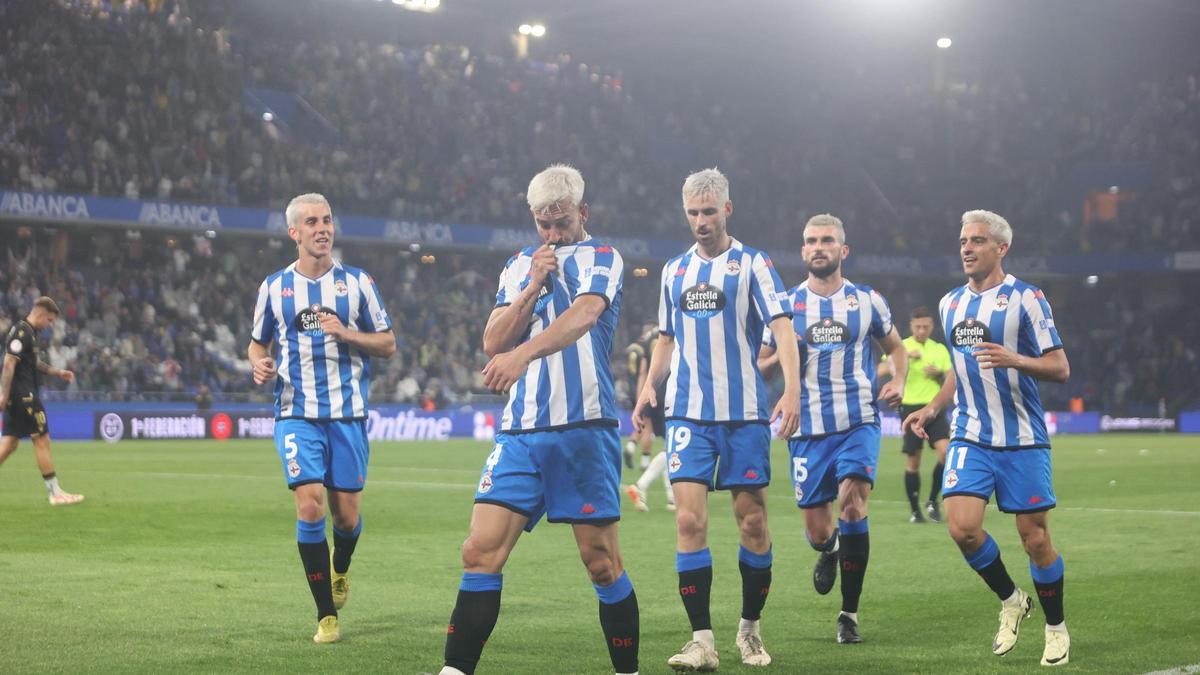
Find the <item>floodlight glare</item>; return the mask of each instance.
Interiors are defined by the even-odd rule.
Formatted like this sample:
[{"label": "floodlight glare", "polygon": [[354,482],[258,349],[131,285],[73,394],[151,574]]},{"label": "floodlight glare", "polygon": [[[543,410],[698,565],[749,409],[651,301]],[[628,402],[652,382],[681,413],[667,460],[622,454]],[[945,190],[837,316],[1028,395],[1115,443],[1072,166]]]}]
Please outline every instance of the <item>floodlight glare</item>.
[{"label": "floodlight glare", "polygon": [[518,32],[522,35],[530,35],[533,29],[531,25],[527,24],[521,24],[518,29]]},{"label": "floodlight glare", "polygon": [[936,42],[936,46],[941,49],[948,49],[953,45],[952,40],[948,37],[941,37]]},{"label": "floodlight glare", "polygon": [[440,5],[441,0],[425,0],[425,5],[427,9],[432,10],[438,8]]},{"label": "floodlight glare", "polygon": [[541,24],[536,24],[531,27],[531,34],[535,37],[539,37],[543,36],[546,32],[546,27]]},{"label": "floodlight glare", "polygon": [[267,111],[262,114],[262,119],[266,122],[270,122],[274,120],[274,116],[271,112]]}]

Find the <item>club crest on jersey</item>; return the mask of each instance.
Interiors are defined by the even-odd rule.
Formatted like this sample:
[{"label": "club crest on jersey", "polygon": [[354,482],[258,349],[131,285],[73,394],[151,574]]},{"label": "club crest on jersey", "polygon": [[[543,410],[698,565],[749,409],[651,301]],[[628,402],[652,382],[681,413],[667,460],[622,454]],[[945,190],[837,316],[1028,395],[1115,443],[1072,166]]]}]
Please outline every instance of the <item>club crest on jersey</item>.
[{"label": "club crest on jersey", "polygon": [[846,308],[851,311],[857,311],[859,307],[859,301],[856,295],[848,295],[845,299]]},{"label": "club crest on jersey", "polygon": [[844,348],[851,340],[850,331],[847,325],[827,317],[808,326],[806,330],[804,340],[807,345],[819,351],[831,351]]},{"label": "club crest on jersey", "polygon": [[345,297],[348,293],[348,288],[345,282],[341,279],[337,279],[334,283],[335,294],[339,297]]},{"label": "club crest on jersey", "polygon": [[676,473],[682,466],[682,462],[680,458],[678,453],[672,453],[668,463],[669,473]]},{"label": "club crest on jersey", "polygon": [[741,269],[738,260],[729,260],[726,267],[726,271],[728,275],[735,275],[739,274]]},{"label": "club crest on jersey", "polygon": [[952,469],[945,473],[943,488],[948,489],[955,487],[959,481],[956,470]]},{"label": "club crest on jersey", "polygon": [[1008,301],[1008,296],[1004,294],[999,294],[996,298],[994,302],[994,306],[996,310],[1001,311],[1007,308],[1009,300]]},{"label": "club crest on jersey", "polygon": [[706,282],[701,282],[696,285],[684,290],[681,295],[680,304],[684,314],[695,319],[704,319],[714,316],[723,310],[726,304],[726,297],[720,289]]},{"label": "club crest on jersey", "polygon": [[976,346],[981,343],[993,341],[990,330],[986,323],[972,317],[968,317],[954,326],[951,332],[951,346],[959,352],[973,357]]},{"label": "club crest on jersey", "polygon": [[295,322],[295,328],[300,333],[312,337],[318,337],[323,335],[324,333],[321,327],[321,316],[325,314],[336,316],[336,311],[327,307],[314,303],[300,312],[296,317]]}]

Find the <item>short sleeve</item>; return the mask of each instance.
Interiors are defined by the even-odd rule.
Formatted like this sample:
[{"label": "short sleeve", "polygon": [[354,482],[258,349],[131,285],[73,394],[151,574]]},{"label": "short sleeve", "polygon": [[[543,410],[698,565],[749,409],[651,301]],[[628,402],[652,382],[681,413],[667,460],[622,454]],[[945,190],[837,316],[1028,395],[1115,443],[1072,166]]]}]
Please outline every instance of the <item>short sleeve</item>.
[{"label": "short sleeve", "polygon": [[879,293],[873,289],[869,291],[869,296],[873,311],[872,319],[870,329],[871,335],[877,339],[882,339],[891,333],[894,326],[890,307],[884,297]]},{"label": "short sleeve", "polygon": [[270,278],[263,280],[258,291],[254,312],[251,338],[260,344],[269,345],[273,340],[276,328],[276,316],[270,300]]},{"label": "short sleeve", "polygon": [[677,267],[670,262],[663,267],[661,278],[658,321],[660,334],[674,337],[675,333],[674,320],[674,315],[671,298],[671,283],[674,275],[669,271]]},{"label": "short sleeve", "polygon": [[1041,354],[1063,347],[1060,337],[1056,329],[1050,306],[1041,289],[1029,288],[1021,293],[1022,312],[1024,329],[1028,331]]},{"label": "short sleeve", "polygon": [[760,251],[754,253],[751,258],[751,279],[750,288],[753,299],[763,319],[768,323],[772,320],[781,316],[792,317],[792,312],[787,303],[787,297],[786,289],[771,260],[766,253]]},{"label": "short sleeve", "polygon": [[363,324],[362,328],[366,332],[380,332],[391,330],[392,324],[390,317],[387,312],[377,285],[369,274],[360,270],[358,274],[358,279],[361,296],[362,308],[360,312],[360,319]]},{"label": "short sleeve", "polygon": [[623,277],[623,260],[619,253],[610,246],[596,246],[594,259],[592,267],[585,271],[576,295],[592,294],[599,295],[605,298],[607,304],[611,306],[622,289]]},{"label": "short sleeve", "polygon": [[520,252],[509,258],[500,274],[496,298],[495,307],[502,307],[513,304],[514,298],[520,293],[520,279],[515,272],[514,268],[521,256]]}]

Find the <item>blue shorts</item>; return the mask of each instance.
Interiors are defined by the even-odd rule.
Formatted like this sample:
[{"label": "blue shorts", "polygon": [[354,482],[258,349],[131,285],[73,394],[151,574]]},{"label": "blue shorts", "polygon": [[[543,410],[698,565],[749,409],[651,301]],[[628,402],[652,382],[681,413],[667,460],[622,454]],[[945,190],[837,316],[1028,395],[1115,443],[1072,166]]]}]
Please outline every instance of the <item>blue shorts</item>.
[{"label": "blue shorts", "polygon": [[621,456],[619,430],[615,427],[590,425],[562,430],[513,434],[501,432],[496,435],[493,449],[486,461],[475,495],[475,502],[496,504],[529,517],[525,530],[530,532],[544,513],[548,521],[602,525],[620,520],[620,494]]},{"label": "blue shorts", "polygon": [[737,488],[762,488],[770,484],[770,429],[766,423],[699,423],[677,419],[668,419],[666,425],[666,434],[669,477],[671,482],[694,482],[707,485],[709,490],[715,489],[722,490]]},{"label": "blue shorts", "polygon": [[283,469],[289,488],[310,483],[322,483],[327,488],[348,492],[362,491],[365,483],[369,454],[369,448],[364,420],[340,420],[316,421],[301,419],[281,419],[276,421],[274,429],[275,443],[283,465]]},{"label": "blue shorts", "polygon": [[792,461],[792,477],[797,505],[802,508],[817,507],[833,501],[837,498],[840,483],[847,478],[857,478],[873,485],[879,455],[880,441],[880,426],[873,424],[864,424],[847,431],[814,438],[794,438],[789,441],[789,450]]},{"label": "blue shorts", "polygon": [[976,496],[988,502],[994,490],[999,510],[1008,513],[1030,513],[1048,510],[1056,507],[1056,498],[1052,484],[1051,452],[1049,448],[1039,448],[1012,450],[994,450],[959,440],[951,441],[946,457],[943,475],[943,498],[958,495]]}]

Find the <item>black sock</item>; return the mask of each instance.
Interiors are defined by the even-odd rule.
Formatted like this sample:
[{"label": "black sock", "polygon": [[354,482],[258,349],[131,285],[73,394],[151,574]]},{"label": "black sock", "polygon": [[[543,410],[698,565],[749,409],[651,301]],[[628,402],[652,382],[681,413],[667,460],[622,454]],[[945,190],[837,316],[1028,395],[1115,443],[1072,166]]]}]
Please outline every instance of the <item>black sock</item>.
[{"label": "black sock", "polygon": [[693,631],[712,629],[709,607],[713,572],[712,566],[679,572],[679,591]]},{"label": "black sock", "polygon": [[842,611],[853,613],[857,611],[869,558],[869,533],[867,527],[867,518],[861,521],[851,522],[839,521],[840,538],[839,555],[841,574]]},{"label": "black sock", "polygon": [[939,495],[942,482],[942,477],[944,468],[944,464],[939,462],[934,468],[931,478],[932,481],[929,496],[929,501],[936,503]]},{"label": "black sock", "polygon": [[904,475],[905,487],[905,491],[909,501],[912,512],[916,512],[920,509],[918,504],[920,489],[920,477],[918,472],[914,472],[906,471]]},{"label": "black sock", "polygon": [[1031,560],[1030,568],[1047,625],[1058,625],[1064,621],[1063,597],[1064,567],[1061,554],[1049,568],[1037,568]]},{"label": "black sock", "polygon": [[361,531],[362,523],[360,516],[358,523],[352,532],[344,532],[335,527],[333,529],[334,548],[332,562],[333,570],[340,574],[347,573]]},{"label": "black sock", "polygon": [[744,560],[739,560],[739,565],[742,581],[742,619],[754,621],[760,620],[762,610],[768,597],[772,580],[771,551],[754,557],[765,559],[765,566],[760,567],[749,564]]},{"label": "black sock", "polygon": [[501,574],[464,573],[463,578],[447,631],[447,638],[444,655],[445,665],[455,668],[469,675],[473,673],[486,643],[498,619],[501,597]]},{"label": "black sock", "polygon": [[613,604],[599,603],[599,614],[601,626],[605,637],[612,664],[616,673],[634,673],[638,671],[639,634],[639,612],[636,595],[630,587],[628,596],[622,600]]},{"label": "black sock", "polygon": [[317,616],[318,620],[328,616],[336,616],[337,612],[334,606],[332,595],[330,573],[330,556],[328,544],[324,539],[317,543],[308,543],[298,542],[298,547],[311,592],[317,607]]},{"label": "black sock", "polygon": [[963,555],[967,562],[983,579],[1001,601],[1008,599],[1015,592],[1016,588],[1002,561],[998,547],[993,538],[986,532],[984,542],[972,553]]}]

